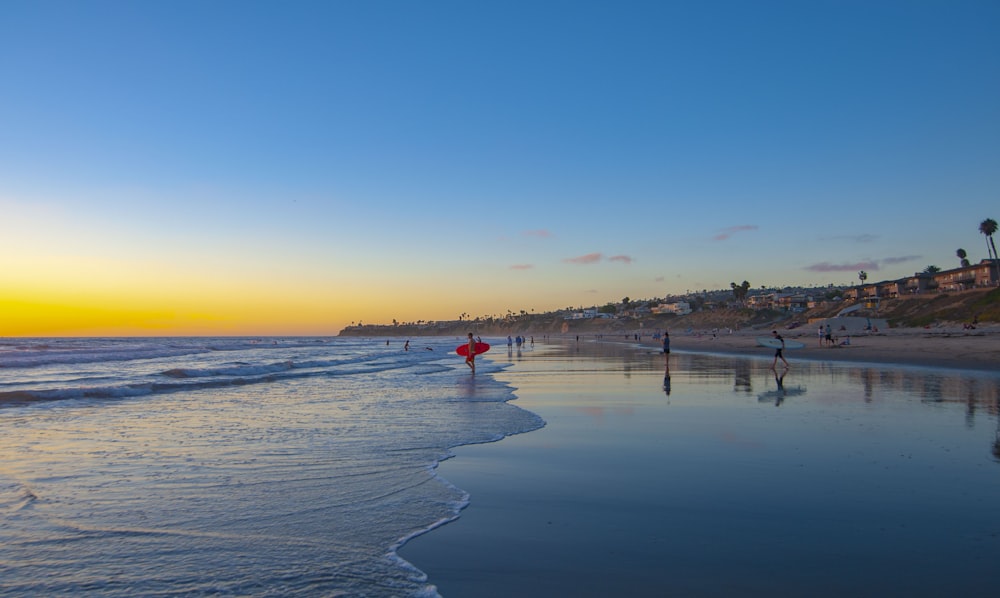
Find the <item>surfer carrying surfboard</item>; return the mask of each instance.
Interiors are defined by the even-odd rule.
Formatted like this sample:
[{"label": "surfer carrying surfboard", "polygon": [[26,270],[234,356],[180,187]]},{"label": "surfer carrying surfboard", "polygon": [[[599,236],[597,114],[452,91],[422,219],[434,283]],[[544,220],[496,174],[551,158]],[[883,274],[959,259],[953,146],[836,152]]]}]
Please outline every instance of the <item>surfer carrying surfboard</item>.
[{"label": "surfer carrying surfboard", "polygon": [[782,353],[785,347],[785,343],[783,337],[775,330],[773,330],[772,333],[773,338],[781,343],[781,346],[776,348],[774,360],[772,365],[772,369],[775,369],[778,359],[781,359],[784,363],[786,368],[788,368],[789,364],[785,358],[784,358]]},{"label": "surfer carrying surfboard", "polygon": [[475,373],[475,365],[476,345],[476,341],[473,336],[473,333],[469,332],[468,335],[468,354],[466,358],[466,364],[470,367],[473,374]]}]

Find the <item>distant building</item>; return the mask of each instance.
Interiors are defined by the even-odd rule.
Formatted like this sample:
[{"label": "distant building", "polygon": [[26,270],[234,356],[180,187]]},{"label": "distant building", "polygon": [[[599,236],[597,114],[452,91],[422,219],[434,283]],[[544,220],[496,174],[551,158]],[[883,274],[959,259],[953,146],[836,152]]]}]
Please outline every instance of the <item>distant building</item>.
[{"label": "distant building", "polygon": [[919,294],[937,288],[933,275],[925,273],[915,273],[913,276],[903,279],[904,292],[907,294]]},{"label": "distant building", "polygon": [[979,264],[937,272],[933,276],[934,283],[941,291],[959,291],[974,288],[992,286],[997,286],[997,269],[993,259],[984,259]]},{"label": "distant building", "polygon": [[762,309],[770,309],[775,307],[775,294],[758,293],[760,294],[751,295],[747,297],[747,304],[750,308],[759,310]]},{"label": "distant building", "polygon": [[994,286],[998,284],[997,268],[994,259],[984,259],[979,264],[942,271],[932,274],[920,271],[912,276],[900,279],[856,286],[845,290],[843,296],[846,301],[865,301],[873,304],[880,299],[894,298],[932,291],[951,292]]},{"label": "distant building", "polygon": [[803,311],[807,308],[811,298],[803,294],[794,294],[785,293],[774,296],[774,304],[777,308],[796,312]]},{"label": "distant building", "polygon": [[666,303],[662,303],[655,307],[651,308],[652,313],[657,314],[663,314],[686,315],[692,313],[692,310],[689,303],[685,301],[676,301],[678,302]]}]

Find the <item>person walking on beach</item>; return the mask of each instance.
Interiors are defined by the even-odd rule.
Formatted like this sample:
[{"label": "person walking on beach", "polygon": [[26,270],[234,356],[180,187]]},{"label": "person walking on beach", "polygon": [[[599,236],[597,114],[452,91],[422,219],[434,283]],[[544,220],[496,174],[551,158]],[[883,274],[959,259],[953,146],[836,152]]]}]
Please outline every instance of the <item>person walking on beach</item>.
[{"label": "person walking on beach", "polygon": [[778,334],[777,330],[773,330],[772,335],[774,339],[780,341],[781,345],[779,348],[776,348],[773,364],[771,369],[774,370],[779,359],[784,363],[786,368],[788,368],[789,364],[785,358],[784,358],[782,353],[785,347],[785,343],[783,337]]},{"label": "person walking on beach", "polygon": [[475,356],[476,342],[473,336],[473,333],[469,332],[468,335],[468,354],[466,358],[466,363],[471,369],[471,373],[474,374],[475,372]]},{"label": "person walking on beach", "polygon": [[818,336],[819,346],[822,347],[825,334],[824,335],[825,330],[823,324],[820,324],[818,330]]}]

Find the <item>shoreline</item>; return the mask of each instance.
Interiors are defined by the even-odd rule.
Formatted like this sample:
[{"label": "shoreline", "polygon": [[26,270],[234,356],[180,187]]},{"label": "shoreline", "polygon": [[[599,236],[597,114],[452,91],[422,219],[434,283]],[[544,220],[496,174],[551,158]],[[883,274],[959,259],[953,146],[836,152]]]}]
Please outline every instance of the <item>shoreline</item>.
[{"label": "shoreline", "polygon": [[[994,372],[1000,363],[1000,324],[987,324],[970,331],[957,326],[929,328],[894,328],[872,334],[850,335],[850,345],[840,345],[847,337],[834,334],[836,346],[821,345],[815,329],[807,325],[791,330],[775,328],[785,339],[801,342],[806,346],[800,349],[786,349],[785,356],[793,366],[796,360],[856,363],[861,366],[876,364],[986,372]],[[671,351],[743,356],[757,359],[773,357],[774,351],[757,344],[756,337],[770,337],[771,328],[732,330],[719,327],[714,335],[711,329],[688,333],[666,328],[671,332]],[[533,335],[536,342],[552,341],[567,342],[574,341],[639,345],[651,349],[660,349],[661,341],[652,335],[664,329],[640,329],[608,333],[594,332],[538,334]],[[506,335],[482,334],[484,341],[493,342],[492,350],[499,353],[505,350]],[[373,340],[400,339],[416,339],[421,337],[404,335],[367,337]],[[454,337],[461,344],[465,335],[438,335],[444,338]],[[530,344],[531,334],[521,333]]]},{"label": "shoreline", "polygon": [[[785,350],[785,357],[794,365],[795,360],[850,362],[861,364],[876,364],[955,369],[977,371],[995,371],[1000,363],[1000,326],[991,326],[969,331],[942,329],[896,329],[869,335],[851,336],[849,346],[822,346],[815,330],[805,327],[789,331],[777,329],[786,340],[796,340],[805,344],[805,348]],[[773,350],[757,345],[755,338],[770,336],[768,331],[720,331],[714,338],[711,333],[698,335],[671,335],[671,349],[678,351],[743,355],[750,357],[773,357]],[[638,341],[643,345],[660,347],[660,342],[649,336]]]}]

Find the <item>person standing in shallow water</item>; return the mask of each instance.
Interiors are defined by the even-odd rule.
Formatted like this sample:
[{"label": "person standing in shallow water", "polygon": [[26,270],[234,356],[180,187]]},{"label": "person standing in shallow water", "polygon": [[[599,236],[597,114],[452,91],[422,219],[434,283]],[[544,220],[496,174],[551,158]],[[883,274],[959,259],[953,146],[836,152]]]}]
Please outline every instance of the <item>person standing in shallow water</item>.
[{"label": "person standing in shallow water", "polygon": [[471,369],[471,373],[474,374],[475,372],[475,356],[476,342],[473,336],[473,333],[469,332],[468,335],[468,354],[466,358],[466,363]]},{"label": "person standing in shallow water", "polygon": [[789,364],[782,354],[785,347],[784,339],[780,336],[776,330],[773,330],[772,333],[774,339],[780,341],[781,345],[780,347],[776,349],[774,360],[771,369],[775,369],[777,363],[779,358],[784,363],[786,368],[788,368]]},{"label": "person standing in shallow water", "polygon": [[663,350],[665,361],[665,366],[668,373],[669,373],[670,342],[669,332],[665,330],[663,337]]}]

